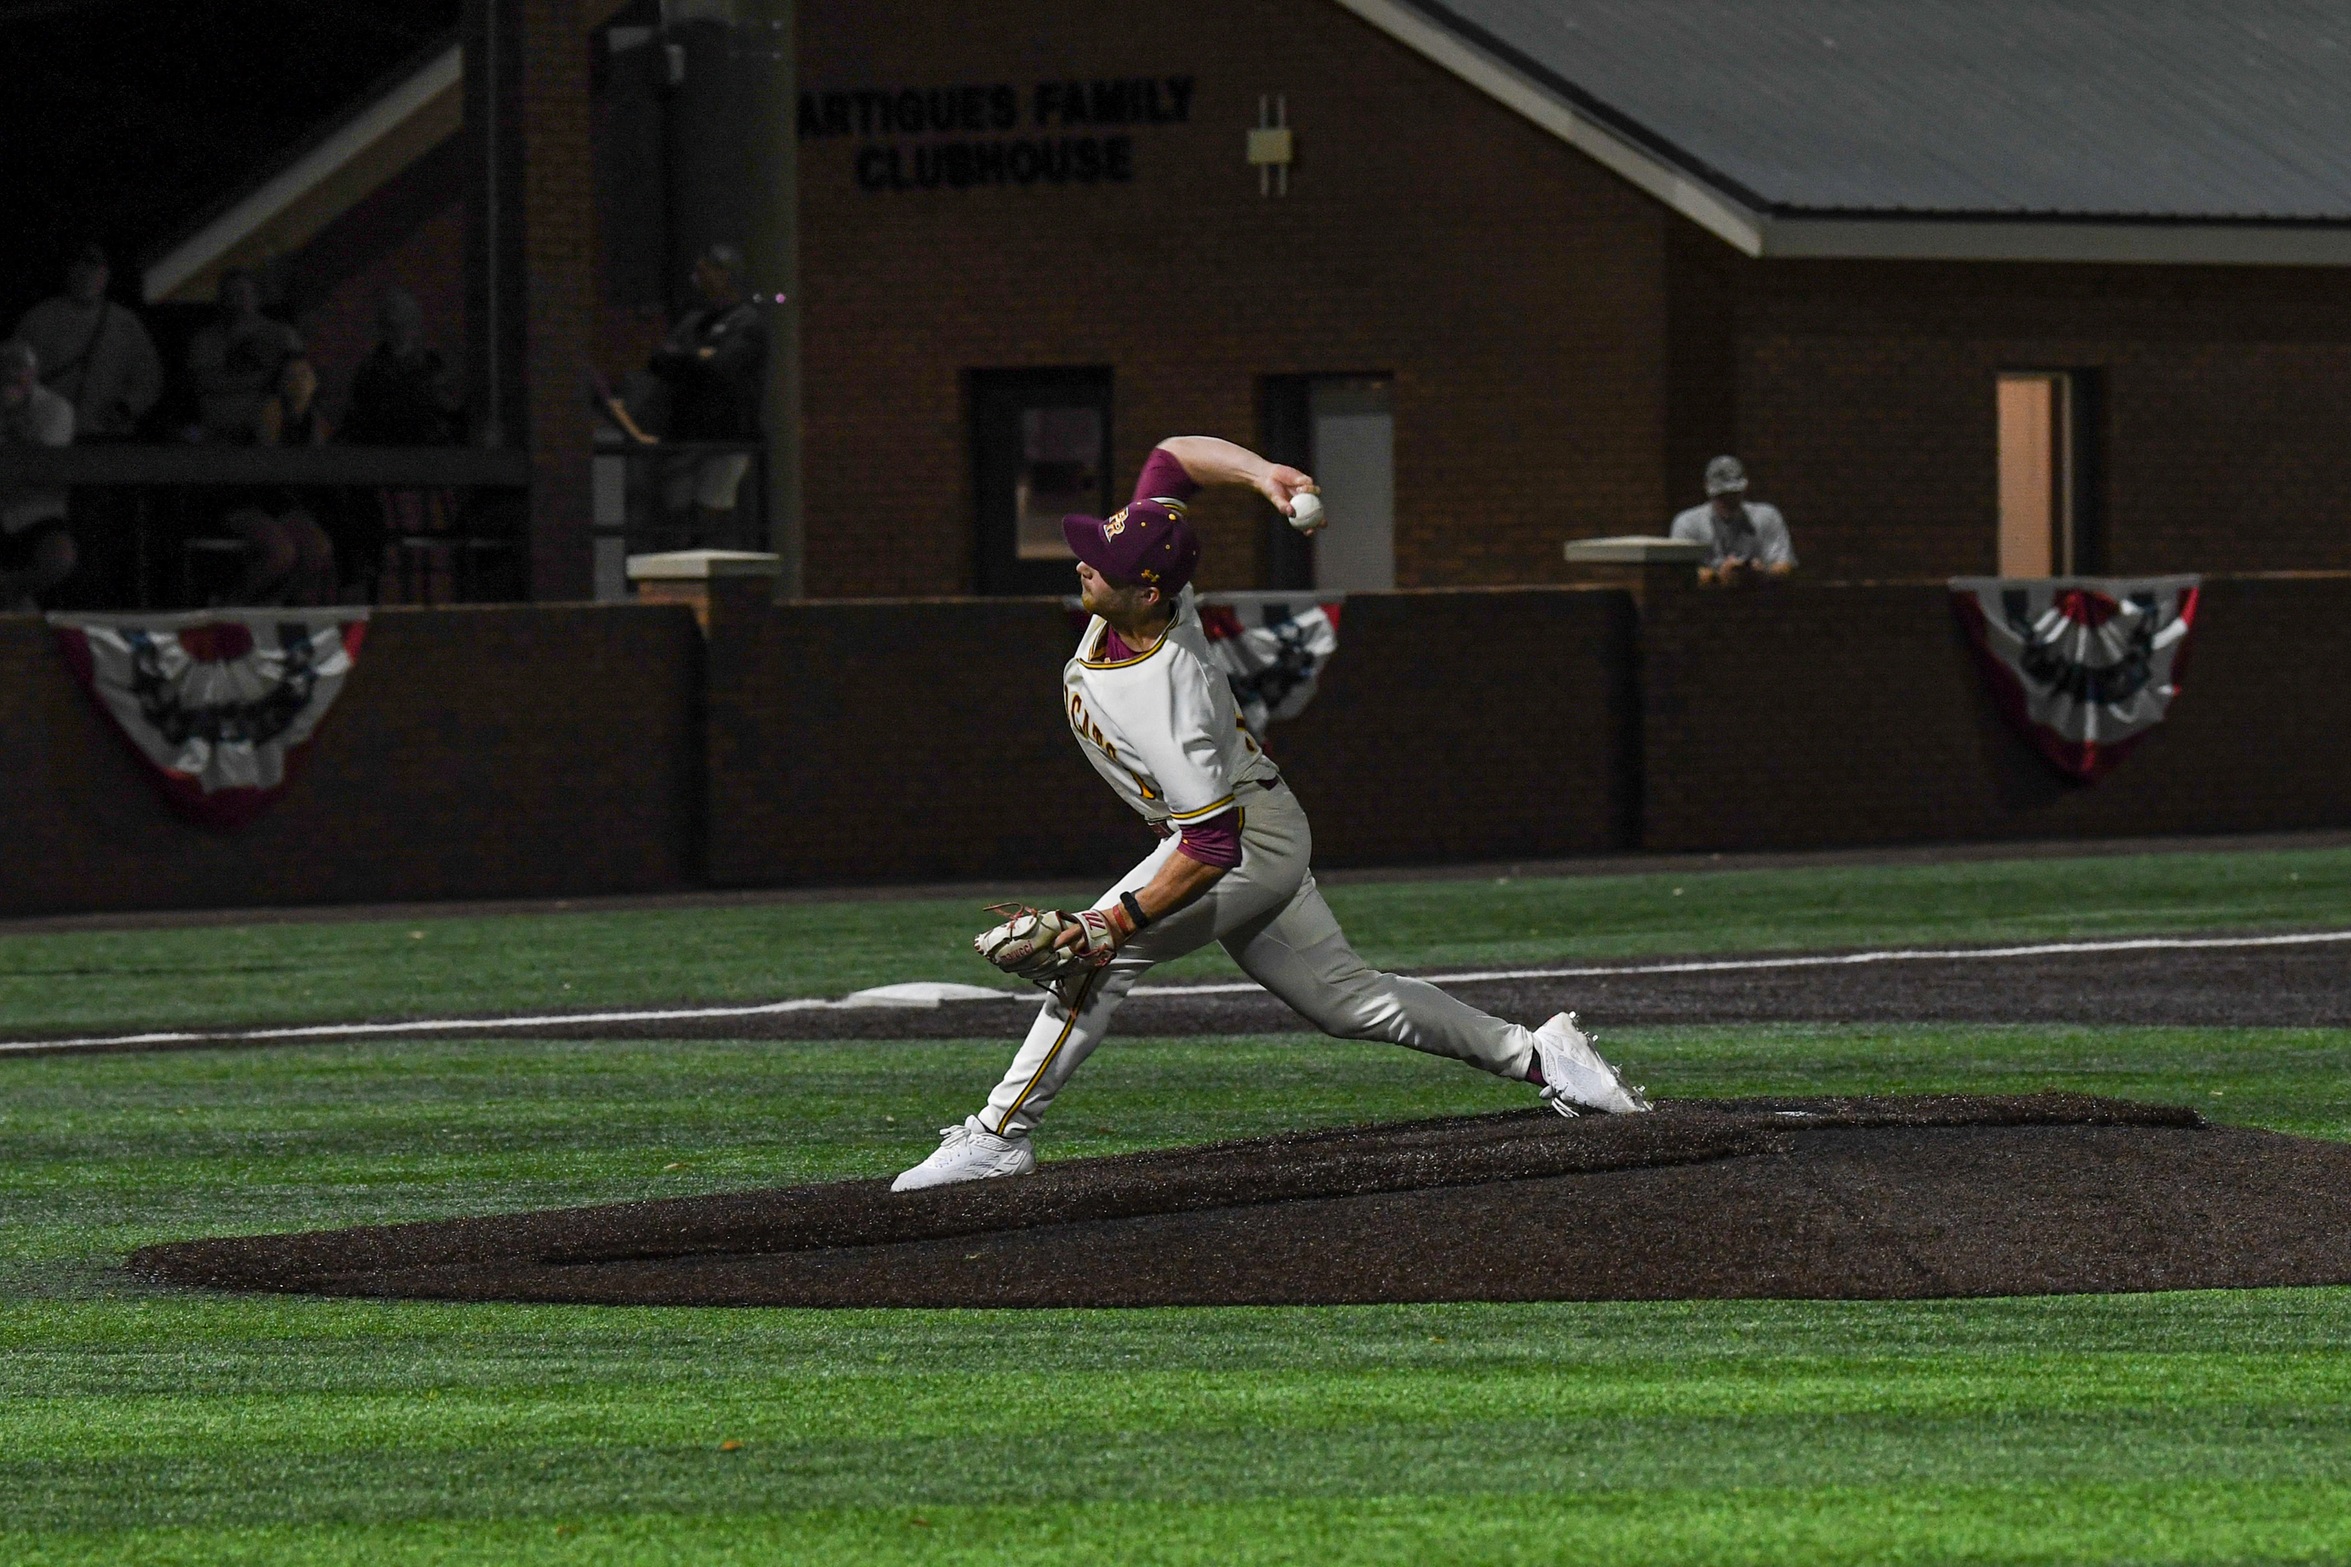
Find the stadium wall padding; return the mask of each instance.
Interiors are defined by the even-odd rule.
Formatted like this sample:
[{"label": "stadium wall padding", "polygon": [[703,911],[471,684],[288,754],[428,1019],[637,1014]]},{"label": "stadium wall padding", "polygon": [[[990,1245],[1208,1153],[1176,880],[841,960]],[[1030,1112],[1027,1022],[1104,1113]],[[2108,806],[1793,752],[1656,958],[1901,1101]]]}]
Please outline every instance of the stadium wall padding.
[{"label": "stadium wall padding", "polygon": [[[17,850],[0,863],[0,914],[631,894],[679,889],[967,879],[1111,878],[1151,843],[1084,764],[1062,720],[1056,677],[1075,630],[1059,601],[952,599],[737,605],[712,612],[707,640],[686,606],[505,606],[378,610],[355,674],[283,800],[236,832],[196,827],[171,813],[119,735],[78,688],[38,619],[0,615],[0,794]],[[2167,721],[2094,787],[2060,780],[1992,707],[1942,583],[1796,584],[1744,593],[1586,588],[1435,590],[1351,596],[1322,688],[1301,717],[1274,728],[1268,745],[1311,812],[1323,866],[1527,860],[1620,850],[1788,849],[1940,841],[2297,830],[2351,825],[2351,575],[2209,578],[2180,695]]]},{"label": "stadium wall padding", "polygon": [[195,826],[169,811],[138,758],[71,676],[45,624],[32,616],[0,616],[0,805],[11,826],[11,852],[0,859],[0,911],[20,915],[116,910],[631,893],[686,887],[697,880],[701,821],[701,638],[689,609],[571,605],[382,609],[374,613],[353,673],[283,796],[254,822],[233,832]]},{"label": "stadium wall padding", "polygon": [[[1073,745],[1059,701],[1059,676],[1077,626],[1057,599],[802,602],[712,621],[709,700],[710,878],[723,886],[1066,874],[1114,877],[1153,845],[1145,829],[1099,782]],[[1273,730],[1267,746],[1311,812],[1319,864],[1334,865],[1544,857],[1625,847],[1632,839],[1633,618],[1629,595],[1592,588],[1362,594],[1346,600],[1338,652],[1307,711]]]},{"label": "stadium wall padding", "polygon": [[1350,595],[1342,613],[1339,644],[1313,702],[1296,720],[1273,727],[1266,744],[1310,812],[1318,864],[1337,866],[1516,859],[1606,852],[1633,844],[1638,823],[1636,622],[1632,597],[1619,589],[1438,590]]},{"label": "stadium wall padding", "polygon": [[1059,705],[1059,671],[1075,636],[1057,600],[963,599],[799,603],[712,617],[708,705],[710,799],[709,874],[720,885],[957,879],[1007,873],[1058,876],[1130,863],[1143,829],[1097,780],[1073,744]]},{"label": "stadium wall padding", "polygon": [[1685,591],[1652,597],[1644,613],[1643,846],[1663,850],[1793,849],[1914,842],[2256,832],[2335,828],[2351,820],[2351,576],[2306,574],[2207,578],[2177,698],[2165,718],[2104,780],[2085,786],[2061,778],[1994,708],[1944,583],[1841,585],[1801,583],[1742,593]]}]

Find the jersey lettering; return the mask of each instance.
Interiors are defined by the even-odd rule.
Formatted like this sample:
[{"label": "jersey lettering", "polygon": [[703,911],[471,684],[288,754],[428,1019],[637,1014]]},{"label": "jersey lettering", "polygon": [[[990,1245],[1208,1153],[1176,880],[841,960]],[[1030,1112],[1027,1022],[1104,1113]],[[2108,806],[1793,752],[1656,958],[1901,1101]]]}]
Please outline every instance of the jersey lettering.
[{"label": "jersey lettering", "polygon": [[1131,779],[1140,797],[1146,801],[1157,801],[1163,797],[1155,788],[1120,757],[1108,737],[1087,713],[1080,695],[1074,690],[1068,693],[1069,718],[1073,732],[1082,743],[1090,743]]},{"label": "jersey lettering", "polygon": [[[1201,817],[1203,809],[1229,808],[1235,784],[1268,776],[1266,756],[1237,715],[1228,683],[1214,671],[1188,590],[1176,619],[1149,652],[1113,660],[1102,659],[1100,645],[1107,627],[1098,617],[1091,622],[1064,668],[1065,716],[1090,765],[1130,807],[1155,824],[1175,814]],[[1129,532],[1138,524],[1132,511],[1122,521]]]},{"label": "jersey lettering", "polygon": [[1105,734],[1089,717],[1078,693],[1072,691],[1069,696],[1070,721],[1073,731],[1081,741],[1090,741],[1106,755],[1117,761],[1116,753]]}]

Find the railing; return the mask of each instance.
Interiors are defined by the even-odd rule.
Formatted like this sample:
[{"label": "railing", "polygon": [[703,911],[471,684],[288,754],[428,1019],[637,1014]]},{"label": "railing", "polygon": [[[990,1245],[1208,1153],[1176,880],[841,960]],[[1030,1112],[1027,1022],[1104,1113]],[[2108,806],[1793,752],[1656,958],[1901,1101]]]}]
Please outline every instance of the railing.
[{"label": "railing", "polygon": [[[664,441],[652,445],[598,446],[593,471],[596,596],[614,600],[628,595],[625,562],[629,555],[692,549],[768,550],[766,453],[760,442]],[[727,505],[705,504],[722,498]]]},{"label": "railing", "polygon": [[368,540],[373,556],[338,560],[343,579],[375,597],[427,602],[523,596],[527,544],[522,506],[495,504],[501,493],[518,499],[529,483],[529,455],[521,450],[450,447],[260,447],[96,443],[58,448],[0,447],[0,491],[43,487],[78,492],[73,509],[85,560],[67,586],[78,603],[115,608],[195,607],[208,597],[206,574],[234,581],[218,563],[238,558],[242,544],[217,536],[226,489],[284,490],[316,513],[342,553],[347,541]]},{"label": "railing", "polygon": [[57,448],[0,446],[0,486],[211,486],[524,488],[529,480],[529,455],[521,450],[444,447],[253,447],[190,445],[92,444]]}]

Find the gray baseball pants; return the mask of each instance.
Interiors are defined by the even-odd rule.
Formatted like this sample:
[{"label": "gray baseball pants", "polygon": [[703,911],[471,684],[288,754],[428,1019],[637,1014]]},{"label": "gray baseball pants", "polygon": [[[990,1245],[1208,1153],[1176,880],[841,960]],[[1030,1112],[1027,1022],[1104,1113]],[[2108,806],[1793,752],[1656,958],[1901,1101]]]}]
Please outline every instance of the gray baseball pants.
[{"label": "gray baseball pants", "polygon": [[[1243,860],[1196,901],[1141,931],[1087,981],[1073,1008],[1049,999],[979,1120],[1002,1136],[1024,1136],[1035,1127],[1064,1084],[1107,1034],[1112,1017],[1127,993],[1150,968],[1218,940],[1244,971],[1325,1033],[1338,1038],[1383,1041],[1461,1060],[1512,1080],[1525,1080],[1532,1061],[1532,1033],[1479,1011],[1425,982],[1372,970],[1355,954],[1317,887],[1310,869],[1311,832],[1304,810],[1286,786],[1277,782],[1269,791],[1243,786]],[[1096,901],[1103,908],[1148,883],[1177,846],[1173,836]]]}]

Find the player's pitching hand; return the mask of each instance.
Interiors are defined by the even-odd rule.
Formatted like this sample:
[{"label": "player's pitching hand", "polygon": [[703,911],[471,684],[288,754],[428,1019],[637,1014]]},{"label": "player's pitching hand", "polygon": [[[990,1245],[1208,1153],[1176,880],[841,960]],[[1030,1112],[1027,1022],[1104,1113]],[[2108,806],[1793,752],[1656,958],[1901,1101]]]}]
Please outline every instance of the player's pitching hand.
[{"label": "player's pitching hand", "polygon": [[1259,484],[1260,491],[1287,517],[1293,515],[1293,499],[1300,494],[1319,494],[1319,488],[1310,476],[1299,470],[1283,465],[1269,465]]}]

